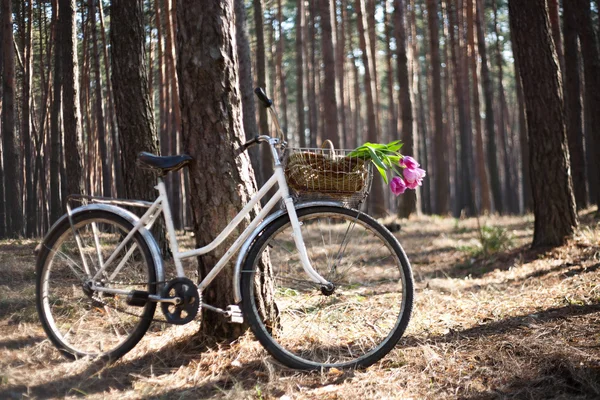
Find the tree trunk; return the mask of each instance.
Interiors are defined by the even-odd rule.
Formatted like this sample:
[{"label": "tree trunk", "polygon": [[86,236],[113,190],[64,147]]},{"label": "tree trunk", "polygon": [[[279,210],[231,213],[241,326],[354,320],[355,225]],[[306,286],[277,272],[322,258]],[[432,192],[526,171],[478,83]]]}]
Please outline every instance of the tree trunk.
[{"label": "tree trunk", "polygon": [[[256,40],[256,64],[257,86],[263,88],[268,92],[266,77],[266,58],[264,34],[263,0],[253,0]],[[263,185],[271,174],[272,170],[272,163],[270,159],[270,155],[264,145],[260,149],[260,169],[257,173],[257,181],[260,187]],[[267,113],[267,109],[259,104],[259,133],[269,135],[269,126]]]},{"label": "tree trunk", "polygon": [[[235,0],[236,30],[237,52],[239,63],[240,88],[242,100],[243,116],[243,125],[246,139],[250,140],[259,135],[259,132],[256,120],[256,114],[252,70],[252,62],[246,17],[246,12],[244,0]],[[259,149],[257,148],[249,149],[249,154],[252,162],[253,170],[258,171],[260,167]]]},{"label": "tree trunk", "polygon": [[[399,87],[399,102],[401,110],[402,124],[402,139],[404,144],[402,150],[405,155],[409,155],[417,158],[413,126],[412,102],[411,100],[406,42],[405,15],[405,7],[404,0],[394,0],[394,16],[395,34],[397,53],[397,76]],[[408,218],[412,213],[416,212],[416,191],[410,190],[404,193],[400,198],[400,202],[397,215],[401,218]]]},{"label": "tree trunk", "polygon": [[308,93],[309,113],[310,147],[316,147],[319,128],[319,108],[317,105],[317,82],[319,79],[320,74],[316,58],[316,42],[317,38],[316,31],[316,1],[309,1],[309,10],[310,20],[308,24],[308,37],[307,44],[310,44],[310,60],[307,60],[310,67],[309,76],[309,88]]},{"label": "tree trunk", "polygon": [[438,214],[444,215],[448,213],[449,209],[449,196],[450,190],[449,185],[447,148],[443,121],[442,100],[441,75],[441,64],[439,44],[439,26],[438,5],[437,0],[427,0],[427,7],[431,63],[432,95],[433,111],[435,127],[434,138],[434,163],[435,206],[434,211]]},{"label": "tree trunk", "polygon": [[498,150],[496,145],[495,124],[493,105],[493,88],[487,58],[487,51],[485,45],[484,20],[482,0],[474,0],[476,3],[476,16],[477,36],[480,58],[481,56],[481,73],[485,106],[485,123],[488,140],[486,149],[491,188],[494,205],[496,211],[502,213],[504,209],[503,207],[501,186],[498,167],[497,154]]},{"label": "tree trunk", "polygon": [[305,11],[304,4],[304,0],[297,0],[296,29],[296,66],[297,70],[296,77],[296,98],[297,118],[299,141],[299,147],[307,147],[304,104],[304,86],[305,82],[304,75],[304,59],[303,55],[304,47]]},{"label": "tree trunk", "polygon": [[[366,27],[366,16],[364,0],[356,0],[356,6],[358,29],[359,39],[364,69],[364,84],[366,96],[368,128],[367,140],[372,143],[377,143],[378,139],[377,120],[375,109],[375,85],[370,72],[374,70],[373,61],[373,56],[371,53],[371,47],[368,34]],[[383,188],[383,181],[378,173],[374,173],[372,187],[368,202],[369,213],[376,217],[381,217],[385,215],[386,211]]]},{"label": "tree trunk", "polygon": [[339,148],[340,140],[338,129],[338,113],[336,93],[335,59],[334,46],[334,32],[332,28],[331,11],[331,0],[320,0],[319,10],[322,30],[321,39],[323,61],[324,77],[322,90],[323,106],[323,118],[324,122],[323,131],[323,140],[331,140],[336,148]]},{"label": "tree trunk", "polygon": [[60,185],[65,183],[60,181],[60,155],[61,151],[60,144],[60,140],[61,124],[60,117],[62,106],[62,81],[63,75],[62,71],[63,59],[61,31],[58,27],[59,23],[59,12],[57,3],[53,3],[53,13],[52,17],[54,34],[54,75],[50,121],[50,144],[51,148],[50,157],[50,224],[54,223],[63,213],[62,208],[60,189]]},{"label": "tree trunk", "polygon": [[565,60],[563,50],[563,46],[560,26],[559,5],[559,0],[547,0],[548,10],[549,17],[551,25],[552,35],[555,45],[560,66],[560,70],[563,75],[563,80],[564,82]]},{"label": "tree trunk", "polygon": [[[22,93],[22,128],[23,150],[25,169],[25,192],[26,196],[25,206],[26,210],[25,215],[25,233],[26,237],[30,237],[34,236],[36,217],[35,218],[36,210],[33,180],[33,171],[32,142],[32,124],[33,120],[31,107],[32,103],[32,90],[31,86],[32,80],[32,33],[33,1],[29,0],[25,6],[27,11],[23,10],[22,25],[22,45],[24,56],[24,61]],[[25,24],[25,18],[27,18],[27,22]]]},{"label": "tree trunk", "polygon": [[79,98],[79,78],[77,54],[77,45],[75,13],[75,0],[59,0],[59,23],[61,31],[63,58],[63,115],[66,181],[66,190],[68,194],[83,194],[82,165],[82,150],[81,143],[82,137]]},{"label": "tree trunk", "polygon": [[281,0],[277,0],[277,22],[278,30],[276,70],[279,83],[279,105],[281,111],[279,115],[280,117],[281,127],[284,132],[288,133],[288,124],[287,101],[287,93],[283,60],[285,48],[284,43],[285,40],[282,26],[283,24],[283,8]]},{"label": "tree trunk", "polygon": [[[586,139],[589,139],[591,146],[592,164],[588,167],[592,170],[589,175],[590,181],[590,187],[600,188],[600,113],[597,111],[600,110],[600,57],[598,47],[598,42],[591,17],[590,2],[582,0],[573,0],[573,7],[576,11],[581,47],[581,52],[584,64],[585,98],[585,105],[584,112],[588,121],[586,128]],[[596,188],[595,204],[600,206],[600,197]]]},{"label": "tree trunk", "polygon": [[479,83],[477,67],[477,51],[475,47],[474,16],[474,7],[473,0],[467,0],[467,32],[470,72],[472,76],[472,106],[473,110],[472,114],[475,124],[476,162],[476,166],[477,181],[479,185],[480,204],[479,210],[484,212],[491,210],[491,206],[490,191],[488,177],[486,170],[481,121],[480,112]]},{"label": "tree trunk", "polygon": [[564,6],[564,31],[565,53],[565,67],[563,74],[565,89],[565,109],[568,119],[567,130],[573,185],[577,208],[581,209],[586,207],[588,202],[587,183],[587,176],[585,162],[584,136],[582,115],[581,82],[580,71],[581,67],[578,36],[578,27],[575,6],[572,1],[565,1]]},{"label": "tree trunk", "polygon": [[[234,21],[233,0],[180,0],[178,7],[178,71],[181,84],[182,119],[184,147],[195,160],[190,169],[191,197],[197,246],[204,246],[213,240],[248,200],[256,188],[250,161],[246,154],[235,157],[234,150],[244,142],[242,127],[241,103],[238,85],[238,61],[234,47],[236,31]],[[203,294],[203,302],[222,308],[233,303],[231,281],[233,269],[226,267]],[[221,338],[234,339],[242,333],[242,325],[228,324],[222,316],[215,313],[208,313],[203,317],[202,332]],[[199,274],[201,279],[207,275],[235,238],[230,238],[211,254],[199,257]]]},{"label": "tree trunk", "polygon": [[112,192],[112,182],[107,145],[107,140],[103,105],[102,78],[100,68],[100,54],[98,45],[96,17],[95,0],[89,0],[90,23],[92,24],[92,38],[93,66],[95,77],[95,108],[99,149],[100,150],[102,177],[102,188],[103,196],[110,197]]},{"label": "tree trunk", "polygon": [[566,135],[561,83],[558,66],[555,62],[556,56],[545,0],[509,0],[509,14],[511,31],[515,38],[515,50],[517,54],[525,98],[530,147],[532,187],[533,191],[535,224],[532,247],[561,245],[574,231],[578,224],[571,179],[569,172],[569,155]]},{"label": "tree trunk", "polygon": [[465,211],[466,215],[471,216],[475,215],[475,206],[471,175],[471,168],[474,164],[472,160],[472,142],[471,133],[472,127],[468,107],[468,96],[465,89],[468,87],[465,82],[465,73],[459,41],[462,30],[458,28],[458,34],[456,34],[454,26],[458,27],[457,0],[449,0],[448,7],[451,56],[453,70],[454,86],[454,92],[458,110],[460,150],[460,157],[457,157],[457,162],[460,160],[459,168],[460,192],[457,196],[459,200],[459,211]]},{"label": "tree trunk", "polygon": [[143,18],[143,4],[142,0],[131,1],[127,0],[113,0],[111,11],[111,23],[110,36],[112,56],[111,58],[112,80],[122,160],[122,171],[126,198],[150,200],[156,197],[154,188],[155,182],[155,177],[153,173],[142,170],[136,167],[137,156],[140,151],[147,151],[153,153],[158,153],[158,141],[150,99],[148,84],[144,46],[145,42],[145,34]]},{"label": "tree trunk", "polygon": [[497,103],[499,112],[498,121],[498,136],[500,140],[504,165],[504,194],[503,198],[504,208],[507,211],[511,211],[511,203],[510,199],[516,186],[512,181],[511,176],[511,164],[509,158],[510,151],[507,137],[508,135],[505,122],[505,118],[507,111],[505,107],[504,95],[503,72],[503,60],[499,37],[498,26],[498,22],[496,2],[494,1],[492,4],[494,20],[494,31],[496,38],[496,64],[498,72],[498,83],[499,99]]},{"label": "tree trunk", "polygon": [[[393,51],[390,45],[393,36],[398,44],[399,33],[398,32],[399,28],[397,22],[392,24],[393,18],[397,17],[390,7],[395,7],[386,0],[384,2],[384,24],[386,40],[388,44],[386,47],[387,91],[388,97],[387,103],[388,107],[388,118],[387,137],[384,141],[390,141],[399,139],[398,125],[397,107],[394,100],[395,90],[394,70],[392,65]],[[404,33],[404,52],[406,58],[406,34]],[[398,54],[399,52],[397,43],[396,47]],[[402,13],[402,21],[404,24],[404,19]],[[401,12],[404,13],[404,8]]]},{"label": "tree trunk", "polygon": [[[111,150],[114,167],[114,176],[115,197],[122,197],[124,193],[123,176],[119,143],[117,128],[115,124],[115,117],[113,93],[113,89],[108,77],[106,87],[108,110],[108,117],[110,129],[111,145]],[[110,75],[108,51],[105,29],[103,8],[102,1],[98,2],[99,7],[100,27],[105,71],[107,77]]]}]

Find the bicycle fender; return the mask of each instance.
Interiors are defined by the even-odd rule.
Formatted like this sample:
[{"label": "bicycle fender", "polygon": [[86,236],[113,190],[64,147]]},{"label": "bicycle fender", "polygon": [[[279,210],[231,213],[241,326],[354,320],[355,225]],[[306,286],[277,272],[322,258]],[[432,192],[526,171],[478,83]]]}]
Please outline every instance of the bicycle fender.
[{"label": "bicycle fender", "polygon": [[[73,216],[90,211],[100,210],[116,214],[129,222],[135,226],[140,219],[137,215],[125,209],[113,205],[103,204],[91,204],[79,207],[71,211],[71,216]],[[157,282],[164,282],[165,278],[165,273],[162,256],[158,245],[152,234],[146,228],[140,228],[139,231],[143,238],[146,242],[151,253],[152,258],[154,262]],[[55,228],[65,220],[69,218],[69,214],[65,214],[55,222],[49,230],[40,244],[36,248],[36,254],[39,248],[47,242],[48,238]],[[157,286],[157,291],[161,290],[164,283],[159,283]]]},{"label": "bicycle fender", "polygon": [[[288,213],[286,209],[280,209],[263,220],[263,221],[252,233],[244,243],[240,249],[236,262],[233,275],[234,297],[235,304],[239,304],[242,300],[241,289],[241,279],[242,267],[246,257],[247,253],[257,237],[265,228],[267,226],[275,220]],[[338,207],[342,206],[342,202],[328,201],[312,201],[295,204],[295,209],[299,209],[316,206],[333,206]]]}]

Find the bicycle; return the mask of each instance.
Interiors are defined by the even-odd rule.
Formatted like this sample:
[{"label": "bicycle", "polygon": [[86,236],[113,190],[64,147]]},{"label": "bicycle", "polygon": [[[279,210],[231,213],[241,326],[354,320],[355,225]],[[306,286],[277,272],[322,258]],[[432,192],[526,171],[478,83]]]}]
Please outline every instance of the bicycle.
[{"label": "bicycle", "polygon": [[[381,359],[397,344],[408,324],[413,304],[413,280],[410,264],[399,242],[385,227],[363,212],[348,206],[337,199],[300,201],[291,193],[286,179],[285,160],[294,149],[287,148],[271,102],[259,88],[256,94],[273,115],[279,138],[262,135],[240,146],[239,153],[259,143],[267,143],[273,156],[274,172],[271,177],[212,243],[194,250],[180,251],[163,180],[165,174],[182,168],[193,160],[187,155],[164,157],[141,153],[138,159],[142,164],[159,172],[156,201],[152,202],[72,195],[70,199],[90,203],[73,209],[69,206],[66,214],[55,223],[38,248],[36,287],[36,303],[42,325],[52,343],[67,357],[73,359],[86,356],[115,360],[132,349],[149,329],[158,303],[166,321],[173,324],[185,324],[195,319],[200,309],[220,313],[232,323],[247,323],[263,347],[278,361],[292,368],[304,369],[366,367]],[[198,285],[185,276],[181,260],[210,252],[220,245],[263,197],[277,185],[278,189],[211,271]],[[233,282],[235,304],[222,309],[202,302],[202,293],[237,251]],[[149,229],[162,214],[177,276],[167,282],[161,252]],[[140,217],[119,206],[146,207],[147,211]],[[324,154],[324,150],[302,149],[301,154]],[[283,208],[271,213],[280,201]]]}]

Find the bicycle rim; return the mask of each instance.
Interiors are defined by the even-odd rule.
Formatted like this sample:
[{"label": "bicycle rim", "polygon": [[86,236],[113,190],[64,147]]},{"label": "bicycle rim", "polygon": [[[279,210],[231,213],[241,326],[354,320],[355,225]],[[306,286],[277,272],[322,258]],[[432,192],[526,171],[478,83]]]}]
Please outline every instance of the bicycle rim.
[{"label": "bicycle rim", "polygon": [[[330,291],[311,281],[303,269],[292,236],[292,229],[287,216],[268,226],[250,251],[244,270],[244,300],[244,308],[253,330],[261,342],[273,356],[283,363],[294,368],[312,369],[331,366],[346,367],[371,365],[393,348],[406,328],[412,307],[412,277],[407,259],[399,244],[390,233],[373,219],[355,210],[333,207],[315,207],[297,210],[309,258],[314,269],[323,277],[334,284],[334,290]],[[264,295],[273,299],[275,317],[264,318]],[[270,267],[260,267],[260,260],[268,260]],[[265,282],[270,282],[270,290],[265,293]]]},{"label": "bicycle rim", "polygon": [[[118,358],[131,349],[143,336],[150,324],[156,305],[150,302],[142,307],[128,306],[126,295],[95,292],[89,288],[89,280],[111,256],[131,229],[131,224],[114,214],[96,211],[85,215],[75,215],[72,227],[66,219],[43,246],[38,263],[38,308],[43,326],[52,342],[68,357],[84,356]],[[156,293],[156,279],[154,266],[150,252],[141,235],[137,234],[116,255],[114,260],[96,283],[100,286],[128,291],[138,290]]]}]

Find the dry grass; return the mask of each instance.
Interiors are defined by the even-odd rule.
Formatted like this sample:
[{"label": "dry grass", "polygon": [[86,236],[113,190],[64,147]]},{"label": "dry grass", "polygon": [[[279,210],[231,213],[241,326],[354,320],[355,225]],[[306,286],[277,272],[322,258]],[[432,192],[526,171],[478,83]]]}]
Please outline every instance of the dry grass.
[{"label": "dry grass", "polygon": [[197,398],[268,399],[458,398],[462,399],[539,398],[575,399],[600,397],[600,269],[600,227],[589,210],[581,214],[582,227],[576,237],[563,247],[542,251],[530,251],[533,221],[532,216],[503,218],[491,217],[481,221],[489,226],[501,227],[512,236],[511,248],[485,257],[474,250],[480,245],[478,222],[473,219],[459,220],[422,217],[400,222],[402,229],[397,235],[411,259],[417,284],[416,308],[407,333],[393,352],[380,362],[365,370],[351,371],[332,370],[309,373],[290,370],[276,363],[249,334],[232,344],[219,344],[193,336],[199,327],[195,322],[182,327],[171,327],[149,333],[131,353],[113,365],[101,365],[89,360],[66,362],[50,344],[37,321],[34,302],[34,241],[0,242],[0,399],[65,397],[193,399]]}]

